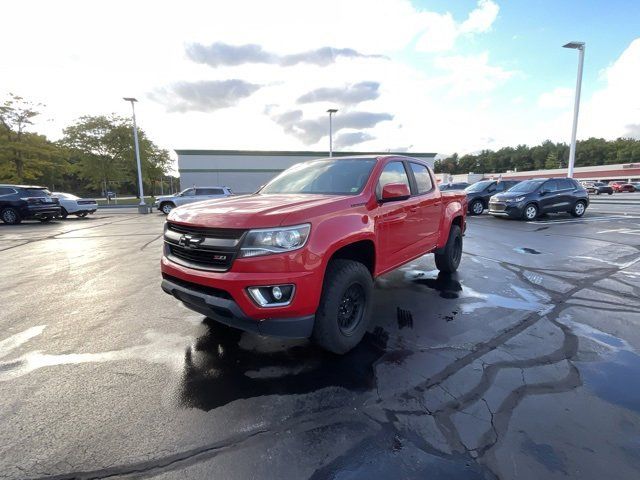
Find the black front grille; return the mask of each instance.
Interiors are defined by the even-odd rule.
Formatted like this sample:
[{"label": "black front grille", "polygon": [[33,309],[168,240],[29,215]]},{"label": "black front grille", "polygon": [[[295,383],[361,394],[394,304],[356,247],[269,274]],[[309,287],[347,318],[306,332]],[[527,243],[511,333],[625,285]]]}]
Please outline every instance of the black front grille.
[{"label": "black front grille", "polygon": [[238,253],[242,237],[246,230],[197,227],[168,223],[165,235],[166,253],[169,259],[177,263],[191,268],[216,271],[225,271],[230,269]]}]

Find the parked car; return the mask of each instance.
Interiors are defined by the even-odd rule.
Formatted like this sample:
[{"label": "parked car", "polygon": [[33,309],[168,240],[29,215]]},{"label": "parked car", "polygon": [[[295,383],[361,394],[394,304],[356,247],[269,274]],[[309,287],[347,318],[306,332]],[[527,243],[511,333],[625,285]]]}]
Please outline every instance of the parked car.
[{"label": "parked car", "polygon": [[589,204],[589,198],[586,189],[577,181],[571,178],[547,179],[543,178],[524,181],[513,187],[509,191],[495,195],[489,201],[489,214],[496,216],[506,216],[514,218],[523,218],[527,220],[533,220],[541,214],[560,212],[567,212],[576,217],[583,216]]},{"label": "parked car", "polygon": [[217,199],[232,196],[233,192],[227,186],[221,187],[198,187],[188,188],[179,193],[174,195],[162,196],[157,197],[153,205],[157,209],[167,215],[173,208],[195,202],[212,199]]},{"label": "parked car", "polygon": [[604,194],[612,195],[614,192],[613,187],[602,182],[581,182],[583,186],[587,191],[589,193],[593,193],[597,195]]},{"label": "parked car", "polygon": [[466,214],[466,196],[461,192],[441,192],[435,185],[435,177],[426,163],[419,159],[399,156],[343,157],[314,160],[295,165],[282,173],[254,194],[189,205],[174,210],[168,216],[164,237],[164,253],[161,261],[162,289],[184,303],[187,307],[222,323],[247,331],[286,337],[309,337],[329,351],[342,354],[356,346],[366,332],[372,306],[373,282],[375,278],[427,253],[434,253],[437,268],[444,272],[454,272],[460,263]]},{"label": "parked car", "polygon": [[454,183],[442,183],[438,185],[438,186],[441,191],[450,190],[463,190],[469,186],[469,183],[465,182],[458,182]]},{"label": "parked car", "polygon": [[69,193],[59,192],[55,192],[51,195],[58,200],[61,207],[60,218],[66,218],[70,213],[79,217],[84,217],[89,214],[93,214],[97,209],[97,201],[92,199],[84,199]]},{"label": "parked car", "polygon": [[42,222],[47,222],[59,215],[61,210],[57,199],[52,197],[50,192],[44,187],[38,186],[16,185],[0,184],[0,217],[5,224],[18,224],[23,220],[32,219],[36,219]]},{"label": "parked car", "polygon": [[640,182],[631,182],[631,185],[633,185],[636,191],[640,191]]},{"label": "parked car", "polygon": [[635,186],[631,183],[623,182],[615,181],[617,182],[612,182],[608,185],[611,185],[614,191],[618,193],[627,192],[635,192],[636,190]]},{"label": "parked car", "polygon": [[478,215],[482,214],[484,210],[488,208],[489,199],[495,194],[506,191],[518,183],[518,181],[504,180],[484,180],[471,185],[465,189],[467,197],[468,210],[471,215]]}]

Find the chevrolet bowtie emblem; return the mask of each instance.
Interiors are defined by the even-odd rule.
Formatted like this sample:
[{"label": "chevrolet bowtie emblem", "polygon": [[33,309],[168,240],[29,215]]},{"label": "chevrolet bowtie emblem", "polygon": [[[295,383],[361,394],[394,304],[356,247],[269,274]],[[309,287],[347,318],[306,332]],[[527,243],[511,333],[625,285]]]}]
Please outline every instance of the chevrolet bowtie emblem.
[{"label": "chevrolet bowtie emblem", "polygon": [[189,235],[191,234],[182,234],[179,240],[179,244],[184,247],[189,248],[194,248],[199,246],[204,241],[204,237]]}]

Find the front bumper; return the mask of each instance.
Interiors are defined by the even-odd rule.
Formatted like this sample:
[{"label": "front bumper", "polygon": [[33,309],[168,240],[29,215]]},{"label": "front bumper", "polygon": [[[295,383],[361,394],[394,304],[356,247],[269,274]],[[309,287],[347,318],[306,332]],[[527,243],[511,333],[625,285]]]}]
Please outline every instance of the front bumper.
[{"label": "front bumper", "polygon": [[307,338],[311,336],[313,329],[315,315],[307,315],[298,317],[282,318],[265,318],[257,320],[246,315],[235,300],[227,292],[213,288],[209,288],[183,281],[165,274],[162,283],[162,289],[182,302],[185,306],[218,322],[245,331],[257,333],[261,335],[295,338]]},{"label": "front bumper", "polygon": [[495,216],[500,216],[514,218],[520,218],[523,214],[524,202],[512,203],[513,204],[502,202],[490,202],[489,205],[488,213]]}]

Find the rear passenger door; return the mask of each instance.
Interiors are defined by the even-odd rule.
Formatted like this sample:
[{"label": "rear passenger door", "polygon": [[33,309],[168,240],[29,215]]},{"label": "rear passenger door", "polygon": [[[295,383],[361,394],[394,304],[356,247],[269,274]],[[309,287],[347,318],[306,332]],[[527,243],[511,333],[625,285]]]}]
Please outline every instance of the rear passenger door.
[{"label": "rear passenger door", "polygon": [[556,211],[569,211],[574,200],[574,191],[576,190],[576,186],[570,178],[566,178],[556,180],[558,187],[556,209]]},{"label": "rear passenger door", "polygon": [[442,200],[441,196],[435,187],[435,183],[427,166],[414,162],[409,162],[412,184],[412,197],[413,201],[410,205],[410,216],[413,209],[417,208],[417,218],[419,222],[419,226],[416,230],[416,237],[417,241],[416,245],[417,253],[425,252],[432,249],[437,243],[441,219],[442,205]]},{"label": "rear passenger door", "polygon": [[540,191],[540,201],[541,211],[545,213],[556,212],[558,207],[557,206],[561,201],[559,197],[557,180],[549,180],[543,184]]}]

